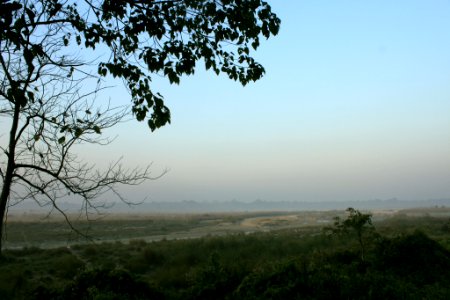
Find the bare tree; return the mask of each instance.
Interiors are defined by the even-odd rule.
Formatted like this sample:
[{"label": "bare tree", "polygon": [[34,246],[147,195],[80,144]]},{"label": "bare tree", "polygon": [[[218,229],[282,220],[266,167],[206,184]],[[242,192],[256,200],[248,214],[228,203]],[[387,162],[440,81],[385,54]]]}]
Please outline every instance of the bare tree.
[{"label": "bare tree", "polygon": [[[138,184],[150,177],[149,168],[124,170],[118,160],[103,172],[79,160],[73,150],[81,143],[109,144],[109,140],[101,136],[103,130],[118,124],[127,114],[127,109],[107,105],[102,108],[96,98],[102,90],[100,78],[111,76],[122,79],[130,94],[131,112],[138,121],[145,120],[152,131],[170,122],[170,110],[165,106],[163,96],[151,89],[151,75],[157,74],[167,78],[171,84],[179,84],[181,76],[194,74],[197,62],[202,60],[206,69],[225,74],[231,79],[245,85],[262,77],[265,69],[249,54],[260,46],[260,36],[267,38],[278,33],[280,21],[266,1],[258,0],[157,0],[153,1],[141,0],[0,0],[0,120],[7,122],[8,128],[2,127],[8,137],[0,157],[0,174],[2,181],[0,199],[0,233],[2,233],[7,207],[26,199],[33,199],[41,205],[49,204],[64,214],[58,205],[60,199],[70,194],[81,197],[83,208],[87,211],[98,207],[94,199],[109,190],[122,199],[116,189],[117,184]],[[97,59],[86,60],[99,46],[105,54]]]},{"label": "bare tree", "polygon": [[[0,214],[1,220],[5,219],[8,207],[15,205],[27,199],[36,201],[40,206],[47,206],[62,213],[69,225],[76,231],[65,212],[59,206],[59,200],[71,195],[82,200],[80,207],[86,215],[103,207],[106,203],[93,201],[106,192],[111,192],[121,200],[125,201],[115,187],[119,184],[137,185],[148,179],[155,179],[150,176],[149,167],[130,169],[123,168],[120,159],[112,163],[103,171],[79,159],[73,149],[82,144],[90,144],[107,145],[112,141],[102,135],[103,131],[121,122],[129,113],[129,107],[111,107],[108,102],[100,106],[97,96],[105,88],[100,85],[100,77],[85,72],[84,67],[88,66],[90,62],[65,54],[64,26],[57,24],[43,27],[36,24],[22,29],[27,31],[27,40],[20,41],[19,46],[7,39],[0,39],[0,120],[9,124],[9,128],[2,126],[1,133],[9,135],[5,146],[0,145],[0,174],[2,181],[0,199]],[[39,18],[48,19],[43,8]],[[0,230],[3,234],[4,222],[0,221]],[[36,53],[29,54],[30,50]]]}]

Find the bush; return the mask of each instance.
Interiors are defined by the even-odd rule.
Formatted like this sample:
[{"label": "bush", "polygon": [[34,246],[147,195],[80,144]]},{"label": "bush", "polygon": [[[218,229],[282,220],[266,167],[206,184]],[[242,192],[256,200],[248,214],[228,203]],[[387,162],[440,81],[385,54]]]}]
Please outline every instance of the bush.
[{"label": "bush", "polygon": [[70,300],[93,299],[119,299],[123,300],[132,299],[164,299],[161,293],[144,282],[138,280],[125,270],[115,269],[93,269],[91,270],[87,270],[79,274],[65,290],[62,298]]},{"label": "bush", "polygon": [[377,248],[377,260],[378,268],[383,270],[392,272],[400,276],[406,276],[418,284],[426,284],[441,280],[443,278],[450,278],[450,252],[438,243],[419,231],[410,235],[402,236],[392,239],[386,239],[381,242]]},{"label": "bush", "polygon": [[13,265],[5,266],[1,269],[0,276],[0,299],[16,299],[18,293],[26,286],[28,279],[27,281],[26,271],[21,266]]},{"label": "bush", "polygon": [[219,260],[219,255],[215,251],[210,257],[208,264],[198,270],[191,276],[190,281],[191,286],[184,299],[232,299],[232,293],[238,286],[241,280],[238,274],[227,268]]},{"label": "bush", "polygon": [[54,272],[56,276],[66,279],[72,279],[85,264],[76,257],[71,254],[64,254],[54,258],[51,262],[51,268]]},{"label": "bush", "polygon": [[306,268],[301,268],[293,261],[286,263],[281,263],[270,266],[266,269],[257,270],[248,275],[242,282],[236,292],[237,298],[244,299],[307,299],[312,292],[310,282],[309,273]]}]

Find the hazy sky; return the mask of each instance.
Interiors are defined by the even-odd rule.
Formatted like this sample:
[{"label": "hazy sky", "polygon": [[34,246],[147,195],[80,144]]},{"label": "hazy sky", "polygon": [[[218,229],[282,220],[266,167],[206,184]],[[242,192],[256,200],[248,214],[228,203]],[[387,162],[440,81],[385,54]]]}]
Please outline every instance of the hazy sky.
[{"label": "hazy sky", "polygon": [[[83,147],[83,155],[92,160],[107,161],[122,156],[127,165],[134,166],[152,162],[155,176],[167,167],[170,171],[162,178],[125,191],[130,200],[140,200],[148,195],[148,201],[223,201],[230,200],[251,201],[257,199],[272,201],[287,200],[309,201],[385,199],[395,197],[406,200],[450,197],[450,1],[381,1],[319,1],[273,1],[269,4],[282,20],[280,35],[264,42],[254,55],[267,69],[263,79],[244,88],[225,77],[205,72],[201,63],[194,76],[184,78],[179,86],[170,86],[166,80],[155,78],[153,88],[163,94],[172,112],[172,124],[152,134],[145,123],[128,122],[108,133],[118,136],[116,142],[107,148]],[[104,95],[116,103],[125,103],[130,97],[117,87]]]}]

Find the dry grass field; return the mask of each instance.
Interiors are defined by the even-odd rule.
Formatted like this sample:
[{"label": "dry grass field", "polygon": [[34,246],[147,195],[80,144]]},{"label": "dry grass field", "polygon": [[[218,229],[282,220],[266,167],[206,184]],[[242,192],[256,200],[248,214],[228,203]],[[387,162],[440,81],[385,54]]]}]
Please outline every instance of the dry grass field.
[{"label": "dry grass field", "polygon": [[[215,213],[189,214],[113,214],[98,216],[89,222],[81,216],[71,215],[72,223],[79,233],[74,232],[60,216],[48,216],[37,214],[11,214],[8,219],[5,247],[11,249],[26,247],[52,248],[80,243],[122,241],[123,242],[138,239],[148,242],[152,241],[186,239],[198,238],[206,236],[219,236],[242,233],[265,232],[288,229],[300,229],[314,232],[333,224],[333,218],[337,216],[344,217],[345,211],[306,211],[302,212]],[[383,210],[371,211],[374,222],[382,224],[394,219],[401,223],[402,218],[443,218],[450,217],[450,208],[429,208],[398,210]]]}]

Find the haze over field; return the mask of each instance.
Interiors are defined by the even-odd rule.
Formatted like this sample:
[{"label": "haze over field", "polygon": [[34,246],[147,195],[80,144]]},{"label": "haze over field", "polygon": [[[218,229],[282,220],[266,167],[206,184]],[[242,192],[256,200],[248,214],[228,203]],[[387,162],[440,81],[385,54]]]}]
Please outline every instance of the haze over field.
[{"label": "haze over field", "polygon": [[[270,1],[271,5],[282,21],[280,35],[263,43],[254,57],[267,68],[263,79],[244,88],[222,76],[206,73],[200,64],[194,76],[183,78],[179,86],[170,86],[164,78],[154,78],[153,88],[163,94],[172,112],[172,124],[151,134],[146,124],[130,121],[109,132],[112,136],[117,135],[116,141],[108,147],[83,146],[80,150],[81,156],[101,165],[122,156],[127,165],[131,166],[154,162],[152,167],[156,176],[167,168],[169,172],[160,179],[123,190],[128,199],[140,201],[148,196],[147,201],[229,201],[234,199],[245,202],[260,199],[270,201],[348,201],[397,198],[401,200],[417,200],[450,197],[450,2],[444,1]],[[120,83],[102,96],[116,104],[129,104],[129,97]]]}]

